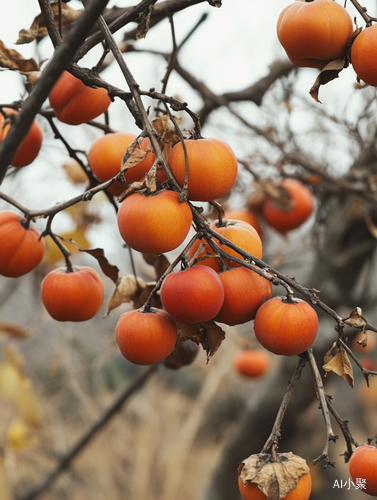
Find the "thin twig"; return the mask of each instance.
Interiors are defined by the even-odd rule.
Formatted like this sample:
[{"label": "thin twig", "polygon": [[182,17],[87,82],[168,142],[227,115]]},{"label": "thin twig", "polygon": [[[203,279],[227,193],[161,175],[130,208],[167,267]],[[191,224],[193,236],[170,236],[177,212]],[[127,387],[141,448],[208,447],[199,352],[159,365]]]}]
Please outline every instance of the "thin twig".
[{"label": "thin twig", "polygon": [[291,378],[288,384],[287,388],[280,406],[270,435],[262,449],[260,454],[265,454],[269,452],[272,445],[277,445],[281,435],[281,425],[287,408],[295,387],[296,383],[301,376],[302,371],[306,363],[306,356],[301,356],[299,361]]},{"label": "thin twig", "polygon": [[329,465],[335,467],[335,463],[330,461],[328,452],[329,448],[329,442],[331,441],[336,442],[339,436],[335,435],[332,429],[329,412],[327,404],[326,396],[322,380],[311,348],[306,351],[306,355],[311,369],[318,398],[320,402],[320,408],[322,412],[324,418],[326,429],[326,438],[324,448],[322,454],[313,461],[314,465],[315,464],[323,460],[325,464],[324,467],[325,468]]}]

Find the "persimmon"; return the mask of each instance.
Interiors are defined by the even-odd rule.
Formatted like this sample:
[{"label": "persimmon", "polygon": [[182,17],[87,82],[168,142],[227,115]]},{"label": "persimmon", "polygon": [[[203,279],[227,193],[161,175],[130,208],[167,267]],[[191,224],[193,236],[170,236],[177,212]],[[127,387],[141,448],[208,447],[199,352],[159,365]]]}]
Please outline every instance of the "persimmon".
[{"label": "persimmon", "polygon": [[257,311],[261,304],[272,296],[272,287],[270,281],[251,270],[245,267],[240,266],[221,272],[219,276],[224,288],[224,299],[223,304],[219,312],[215,317],[215,321],[229,325],[243,324],[254,319]]},{"label": "persimmon", "polygon": [[121,315],[116,326],[116,340],[119,348],[123,356],[130,362],[141,365],[149,365],[157,363],[165,359],[173,350],[175,346],[177,338],[177,327],[173,318],[166,312],[160,309],[152,308],[147,312],[141,309],[129,311]]},{"label": "persimmon", "polygon": [[45,252],[45,242],[38,230],[23,217],[12,211],[5,210],[0,212],[0,274],[7,277],[18,277],[28,273],[36,267],[42,260]]},{"label": "persimmon", "polygon": [[302,300],[296,298],[292,299],[288,299],[284,297],[275,297],[263,303],[257,311],[254,326],[255,335],[261,345],[274,354],[292,356],[302,353],[311,346],[316,337],[318,329],[318,317],[316,312],[309,304]]},{"label": "persimmon", "polygon": [[377,56],[377,25],[375,24],[364,29],[356,38],[353,43],[351,51],[351,59],[352,65],[359,79],[363,80],[367,84],[373,86],[377,86],[377,66],[371,61],[375,61]]},{"label": "persimmon", "polygon": [[356,448],[356,449],[352,454],[349,463],[349,468],[350,474],[355,484],[361,484],[364,486],[360,490],[371,496],[377,496],[377,477],[376,473],[377,467],[377,447],[364,444]]},{"label": "persimmon", "polygon": [[279,185],[288,193],[289,201],[279,199],[275,199],[271,197],[267,197],[263,207],[263,214],[267,224],[280,232],[285,233],[301,226],[310,216],[314,209],[314,198],[312,193],[304,184],[297,180],[293,179],[283,179]]},{"label": "persimmon", "polygon": [[[18,147],[15,155],[11,163],[16,168],[24,167],[32,163],[38,155],[42,145],[43,140],[43,136],[41,128],[37,121],[34,120],[27,134]],[[10,117],[7,121],[3,114],[0,111],[0,143],[5,139],[12,125],[12,117],[14,118],[19,112],[11,108],[5,108],[2,110]]]},{"label": "persimmon", "polygon": [[[302,476],[298,482],[296,488],[289,492],[284,498],[284,500],[307,500],[310,498],[312,483],[311,474],[309,473]],[[256,483],[248,482],[245,487],[240,477],[238,480],[239,488],[243,500],[267,500],[267,496],[261,491]]]},{"label": "persimmon", "polygon": [[[214,221],[210,226],[215,231],[255,257],[259,259],[262,257],[262,242],[255,228],[245,222],[237,220],[231,220],[227,219],[220,227],[218,221]],[[220,272],[220,267],[217,258],[210,257],[198,263],[212,267],[215,271]],[[231,255],[242,259],[243,257],[234,250],[224,244],[220,244],[219,241],[214,238],[215,241],[227,252]],[[203,239],[199,239],[194,243],[189,252],[191,258],[194,256],[199,247],[199,245],[206,241]],[[198,257],[202,257],[207,253],[214,254],[214,252],[206,242],[204,250]],[[231,267],[238,267],[240,264],[234,262],[227,259],[224,259],[227,265]]]},{"label": "persimmon", "polygon": [[52,89],[49,96],[50,104],[54,111],[57,118],[62,122],[71,125],[78,125],[93,120],[102,114],[106,112],[111,102],[111,100],[106,89],[102,88],[92,88],[87,86],[80,80],[67,71],[64,71]]},{"label": "persimmon", "polygon": [[270,367],[271,363],[271,358],[269,354],[265,351],[260,349],[243,349],[235,354],[233,358],[233,366],[236,371],[241,375],[248,377],[255,378],[260,377],[267,373]]},{"label": "persimmon", "polygon": [[219,311],[224,301],[224,288],[221,280],[218,274],[208,266],[200,265],[177,272],[169,274],[163,281],[160,292],[160,296],[162,304],[166,311],[177,321],[184,323],[197,323],[209,321],[214,318]]},{"label": "persimmon", "polygon": [[186,202],[181,203],[178,198],[178,193],[167,190],[162,190],[149,195],[142,193],[136,192],[127,197],[122,203],[118,212],[117,218],[118,226],[121,236],[128,245],[135,250],[145,253],[164,253],[175,249],[184,241],[190,229],[192,220],[192,214],[189,204]]},{"label": "persimmon", "polygon": [[[136,139],[136,135],[129,133],[109,133],[95,140],[90,149],[88,155],[88,159],[92,170],[102,183],[109,180],[120,172],[122,160],[128,146]],[[122,184],[117,181],[107,189],[117,197],[124,191],[128,184],[141,180],[153,165],[155,157],[154,153],[149,152],[146,158],[137,165],[125,171],[125,176],[126,184]],[[150,150],[150,141],[146,137],[141,143],[140,148],[145,151]]]},{"label": "persimmon", "polygon": [[277,34],[280,42],[291,61],[299,66],[317,67],[321,69],[330,61],[345,57],[348,42],[353,31],[353,25],[351,17],[346,9],[332,0],[315,0],[310,2],[302,1],[293,3],[284,8],[277,21]]},{"label": "persimmon", "polygon": [[260,223],[256,214],[250,210],[243,208],[235,208],[233,209],[229,209],[225,211],[225,218],[233,220],[238,220],[246,222],[255,228],[261,238],[262,238],[262,229]]},{"label": "persimmon", "polygon": [[[187,152],[188,166],[188,196],[191,201],[211,201],[222,197],[229,193],[236,181],[238,170],[238,164],[237,159],[233,151],[228,144],[223,141],[218,139],[207,138],[196,140],[192,139],[184,141]],[[183,147],[180,141],[173,148],[168,157],[168,163],[173,174],[181,186],[183,186],[185,177],[185,157]]]},{"label": "persimmon", "polygon": [[163,363],[166,368],[172,369],[176,369],[192,364],[197,356],[199,349],[197,344],[190,340],[186,340],[181,342],[177,344],[171,354],[170,354],[165,358]]},{"label": "persimmon", "polygon": [[42,301],[47,311],[53,319],[60,321],[72,321],[77,322],[89,320],[96,315],[102,305],[104,294],[104,287],[101,278],[95,270],[89,267],[81,266],[73,266],[73,271],[69,271],[65,268],[58,268],[48,273],[42,282],[41,287],[41,293]]}]

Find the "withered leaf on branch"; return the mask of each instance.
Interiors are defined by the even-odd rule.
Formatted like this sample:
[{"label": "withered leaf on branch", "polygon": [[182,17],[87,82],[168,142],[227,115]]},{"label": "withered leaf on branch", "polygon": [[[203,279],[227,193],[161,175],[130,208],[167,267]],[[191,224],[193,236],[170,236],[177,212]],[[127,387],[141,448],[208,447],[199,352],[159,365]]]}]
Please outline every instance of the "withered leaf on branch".
[{"label": "withered leaf on branch", "polygon": [[115,283],[117,282],[119,274],[119,270],[117,266],[110,263],[107,259],[104,253],[104,250],[100,248],[92,249],[84,249],[79,246],[72,238],[66,239],[68,238],[59,237],[64,241],[71,242],[77,247],[79,251],[87,253],[92,256],[97,260],[100,267],[104,274],[108,277]]},{"label": "withered leaf on branch", "polygon": [[10,322],[0,322],[0,335],[8,335],[14,338],[20,338],[18,339],[30,337],[29,336],[29,334],[28,329],[25,328]]},{"label": "withered leaf on branch", "polygon": [[213,321],[203,322],[205,323],[191,324],[177,323],[180,342],[190,339],[197,344],[201,344],[207,355],[207,363],[217,351],[225,337],[225,333],[220,326],[219,326]]},{"label": "withered leaf on branch", "polygon": [[118,279],[116,287],[109,301],[107,311],[105,316],[108,316],[111,311],[123,303],[128,303],[132,301],[134,296],[138,291],[140,292],[146,288],[146,283],[141,278],[137,278],[133,275],[126,275]]},{"label": "withered leaf on branch", "polygon": [[34,58],[26,59],[18,52],[13,49],[8,49],[0,39],[0,67],[7,68],[11,70],[15,70],[20,71],[25,73],[30,72],[35,72],[39,70],[39,68]]},{"label": "withered leaf on branch", "polygon": [[334,373],[342,377],[347,381],[351,388],[353,388],[353,370],[347,353],[342,346],[339,346],[338,352],[334,356],[332,353],[335,347],[335,344],[325,356],[325,364],[322,366],[326,373]]},{"label": "withered leaf on branch", "polygon": [[367,320],[362,316],[362,311],[360,307],[356,307],[350,314],[348,317],[343,319],[344,323],[348,325],[349,326],[356,328],[365,328],[367,324]]},{"label": "withered leaf on branch", "polygon": [[311,96],[316,102],[321,103],[319,99],[319,90],[321,86],[326,84],[335,79],[338,78],[339,74],[343,69],[348,67],[349,63],[348,59],[346,57],[341,59],[337,59],[330,62],[323,68],[317,77],[315,82],[311,88],[309,92]]},{"label": "withered leaf on branch", "polygon": [[[34,20],[30,28],[26,30],[22,29],[19,33],[19,37],[16,44],[22,44],[29,43],[33,41],[38,37],[44,37],[48,35],[48,31],[44,21],[44,18],[42,14],[39,14]],[[62,1],[61,5],[62,15],[62,26],[65,26],[77,20],[80,15],[82,14],[83,10],[77,10],[73,9]],[[54,16],[56,25],[59,26],[59,2],[52,2],[51,6]]]},{"label": "withered leaf on branch", "polygon": [[164,254],[143,253],[142,255],[144,259],[149,265],[153,266],[156,272],[156,278],[157,280],[163,275],[170,265],[169,261]]},{"label": "withered leaf on branch", "polygon": [[239,466],[238,473],[245,486],[249,481],[258,485],[259,489],[267,496],[268,500],[280,500],[286,497],[289,492],[296,488],[297,484],[301,477],[309,473],[309,467],[304,459],[290,452],[288,453],[282,453],[277,455],[277,461],[273,462],[270,454],[256,454],[252,455],[243,461]]},{"label": "withered leaf on branch", "polygon": [[141,14],[142,18],[142,19],[137,28],[137,33],[136,31],[135,39],[138,40],[146,37],[148,31],[150,26],[150,22],[151,16],[153,9],[153,5],[150,5],[147,13]]},{"label": "withered leaf on branch", "polygon": [[125,171],[129,169],[134,167],[142,162],[146,157],[148,153],[142,150],[136,139],[128,146],[128,147],[122,160],[120,171]]},{"label": "withered leaf on branch", "polygon": [[[162,152],[166,160],[175,144],[180,140],[180,138],[174,125],[174,124],[166,114],[162,116],[157,118],[152,121],[153,128],[161,135],[160,147],[161,145]],[[181,121],[179,117],[174,117],[178,125]]]}]

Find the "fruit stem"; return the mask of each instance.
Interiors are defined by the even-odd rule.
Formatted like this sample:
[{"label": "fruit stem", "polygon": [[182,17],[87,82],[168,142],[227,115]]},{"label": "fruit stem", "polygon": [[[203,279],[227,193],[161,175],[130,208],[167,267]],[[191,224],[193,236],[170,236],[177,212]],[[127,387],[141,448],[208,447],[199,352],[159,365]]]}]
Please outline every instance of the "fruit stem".
[{"label": "fruit stem", "polygon": [[224,210],[221,204],[214,200],[209,202],[209,204],[213,206],[216,210],[218,215],[218,222],[217,227],[222,227],[226,226],[226,222],[223,221],[224,214]]},{"label": "fruit stem", "polygon": [[73,267],[69,257],[71,254],[68,249],[64,246],[55,233],[54,234],[51,228],[52,221],[54,217],[55,213],[48,218],[48,219],[45,231],[41,234],[44,238],[46,235],[49,235],[58,247],[62,253],[66,262],[67,272],[73,272]]}]

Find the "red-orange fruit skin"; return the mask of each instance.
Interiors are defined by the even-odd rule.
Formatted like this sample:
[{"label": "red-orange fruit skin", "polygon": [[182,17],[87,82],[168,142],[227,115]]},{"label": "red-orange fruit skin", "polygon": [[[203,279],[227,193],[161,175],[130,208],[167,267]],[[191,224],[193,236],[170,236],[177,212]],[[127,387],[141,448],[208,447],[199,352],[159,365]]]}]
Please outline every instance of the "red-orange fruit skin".
[{"label": "red-orange fruit skin", "polygon": [[[283,500],[308,500],[310,497],[312,485],[311,474],[309,473],[300,478],[295,489],[289,492]],[[267,496],[260,490],[256,483],[252,483],[248,482],[246,486],[244,486],[242,481],[239,477],[238,481],[240,492],[243,500],[267,500]]]},{"label": "red-orange fruit skin", "polygon": [[233,359],[233,365],[236,371],[241,375],[245,377],[256,378],[260,377],[267,373],[269,369],[271,364],[271,360],[270,356],[267,352],[260,349],[244,349],[236,354]]},{"label": "red-orange fruit skin", "polygon": [[257,232],[262,239],[262,229],[259,221],[257,216],[250,210],[243,208],[236,208],[234,209],[230,209],[225,211],[225,218],[232,220],[238,220],[246,222],[252,226]]},{"label": "red-orange fruit skin", "polygon": [[[128,146],[136,139],[136,135],[129,133],[109,133],[95,140],[92,145],[88,153],[88,159],[92,170],[101,182],[106,182],[115,176],[120,172],[122,160]],[[117,181],[107,189],[114,195],[118,196],[124,191],[129,184],[141,180],[154,164],[155,156],[151,151],[142,162],[135,166],[125,171],[125,176],[126,184],[122,184]],[[140,147],[145,151],[150,143],[149,139],[145,138],[142,142]]]},{"label": "red-orange fruit skin", "polygon": [[216,272],[208,266],[199,266],[201,265],[170,274],[165,278],[161,287],[160,294],[162,305],[171,316],[177,321],[190,324],[208,321],[214,318],[219,311],[224,301],[224,288],[221,280]]},{"label": "red-orange fruit skin", "polygon": [[149,365],[157,363],[165,359],[173,350],[175,346],[177,338],[177,328],[174,320],[168,313],[160,309],[151,308],[151,312],[145,313],[140,310],[133,310],[122,314],[118,321],[116,328],[116,340],[119,348],[123,356],[130,362],[140,365]]},{"label": "red-orange fruit skin", "polygon": [[373,86],[377,86],[377,66],[375,62],[377,59],[377,26],[376,24],[364,29],[356,38],[353,43],[351,51],[351,61],[357,76],[367,84]]},{"label": "red-orange fruit skin", "polygon": [[311,346],[316,337],[318,329],[318,317],[314,309],[307,303],[299,299],[294,299],[294,303],[285,302],[284,297],[275,297],[263,303],[257,311],[254,325],[255,335],[261,345],[274,354],[292,356],[302,353]]},{"label": "red-orange fruit skin", "polygon": [[[230,146],[222,140],[207,138],[208,139],[190,140],[186,140],[185,144],[187,152],[188,164],[188,195],[190,200],[195,201],[211,201],[222,197],[229,193],[236,181],[238,170],[238,164],[236,156]],[[173,148],[168,158],[168,163],[173,174],[181,186],[184,186],[185,172],[185,157],[183,147],[180,141]]]},{"label": "red-orange fruit skin", "polygon": [[353,25],[351,17],[345,8],[331,0],[315,0],[311,2],[296,2],[284,8],[277,21],[277,34],[281,44],[293,62],[297,59],[302,63],[306,60],[312,61],[310,67],[315,67],[313,60],[323,60],[327,62],[345,56],[348,42],[353,31]]},{"label": "red-orange fruit skin", "polygon": [[355,485],[358,479],[363,479],[365,487],[359,489],[370,496],[377,496],[377,450],[374,446],[366,445],[365,444],[358,447],[352,454],[349,463],[349,471]]},{"label": "red-orange fruit skin", "polygon": [[222,282],[225,294],[223,304],[219,312],[214,319],[217,322],[223,323],[231,326],[239,324],[243,324],[254,319],[257,311],[263,302],[272,297],[272,287],[270,281],[247,268],[240,266],[220,273],[219,276]]},{"label": "red-orange fruit skin", "polygon": [[[218,227],[218,221],[216,221],[209,226],[215,231],[255,257],[261,260],[263,251],[261,238],[253,226],[243,221],[235,220],[228,220],[226,226]],[[212,268],[217,272],[221,271],[217,258],[209,257],[198,263]],[[234,250],[224,244],[220,244],[218,240],[214,238],[215,242],[220,245],[223,249],[231,255],[242,259],[243,257]],[[189,251],[190,259],[194,256],[201,243],[205,243],[205,239],[199,239],[194,244]],[[199,257],[203,256],[207,253],[214,254],[214,252],[206,242],[203,252],[199,254]],[[224,259],[228,266],[233,267],[237,267],[241,265],[228,259]]]},{"label": "red-orange fruit skin", "polygon": [[181,203],[178,199],[178,193],[167,190],[163,190],[153,195],[147,196],[142,193],[134,193],[126,198],[122,203],[118,212],[117,220],[120,233],[125,242],[132,248],[137,251],[145,253],[164,253],[175,249],[184,241],[190,229],[192,220],[192,214],[188,202]]},{"label": "red-orange fruit skin", "polygon": [[45,242],[39,231],[30,224],[28,228],[25,228],[22,222],[26,223],[26,219],[11,211],[0,211],[0,274],[7,277],[18,277],[26,274],[35,268],[42,261],[45,251]]},{"label": "red-orange fruit skin", "polygon": [[104,294],[104,288],[100,277],[96,271],[88,267],[82,266],[73,266],[73,272],[67,272],[67,270],[62,268],[57,268],[46,275],[41,285],[41,293],[42,301],[48,313],[57,321],[72,321],[77,322],[89,320],[96,315],[102,305]]},{"label": "red-orange fruit skin", "polygon": [[273,199],[269,197],[266,200],[263,207],[263,214],[268,225],[280,232],[284,233],[297,228],[303,224],[310,216],[314,209],[314,197],[310,190],[303,184],[301,182],[294,179],[284,179],[280,184],[290,193],[294,206],[290,210],[286,211],[279,207]]},{"label": "red-orange fruit skin", "polygon": [[[34,120],[30,128],[28,133],[22,141],[17,149],[16,153],[11,163],[16,168],[24,167],[32,163],[38,155],[42,145],[43,139],[42,129],[36,120]],[[0,143],[3,141],[9,132],[11,126],[10,124],[4,125],[5,119],[2,113],[0,113]],[[8,115],[15,115],[19,113],[11,108],[3,108]]]},{"label": "red-orange fruit skin", "polygon": [[95,119],[107,110],[111,102],[107,92],[104,88],[92,88],[85,85],[82,81],[65,70],[52,89],[49,96],[50,104],[54,111],[57,118],[62,122],[71,125],[79,125]]}]

